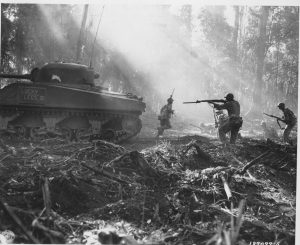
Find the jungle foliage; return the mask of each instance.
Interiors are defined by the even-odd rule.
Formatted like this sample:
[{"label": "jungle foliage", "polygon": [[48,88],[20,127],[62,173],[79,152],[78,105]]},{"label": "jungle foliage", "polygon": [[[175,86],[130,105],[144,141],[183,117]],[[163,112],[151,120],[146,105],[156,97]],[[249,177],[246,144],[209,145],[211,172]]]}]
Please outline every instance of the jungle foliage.
[{"label": "jungle foliage", "polygon": [[[275,105],[279,102],[285,102],[293,110],[297,109],[299,34],[299,6],[234,6],[232,16],[235,22],[231,26],[226,19],[226,6],[204,6],[200,10],[190,5],[183,5],[174,18],[177,18],[179,25],[175,31],[192,41],[183,43],[186,49],[190,51],[191,55],[207,67],[203,86],[208,96],[215,97],[223,96],[224,91],[229,90],[236,94],[241,103],[247,105],[254,101],[253,106],[246,109],[250,113],[263,105],[270,110],[276,109]],[[23,72],[49,61],[76,61],[76,53],[78,53],[78,36],[80,32],[80,26],[76,25],[73,16],[75,5],[45,5],[41,6],[34,4],[1,4],[1,72]],[[149,74],[132,66],[113,46],[103,48],[102,44],[97,43],[94,50],[93,66],[102,73],[102,82],[113,76],[118,81],[124,81],[125,90],[141,93],[151,105],[161,99],[159,94],[148,85],[147,80]],[[86,24],[86,30],[81,41],[81,62],[88,65],[91,51],[91,47],[95,34],[91,32],[91,27],[97,24],[91,22]],[[209,47],[216,51],[203,53],[203,47]],[[166,14],[170,14],[169,6],[163,6]],[[202,35],[194,35],[200,31]],[[115,89],[119,89],[117,84]]]}]

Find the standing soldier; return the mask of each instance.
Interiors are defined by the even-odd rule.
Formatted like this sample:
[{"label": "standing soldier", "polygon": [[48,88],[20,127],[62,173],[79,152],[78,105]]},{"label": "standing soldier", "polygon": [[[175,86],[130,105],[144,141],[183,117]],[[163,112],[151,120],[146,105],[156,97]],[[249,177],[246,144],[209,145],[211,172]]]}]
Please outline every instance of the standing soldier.
[{"label": "standing soldier", "polygon": [[282,120],[285,124],[286,122],[286,127],[284,128],[283,139],[284,142],[292,144],[290,143],[292,143],[289,138],[291,131],[296,124],[297,123],[297,119],[293,112],[290,109],[286,108],[284,103],[279,103],[278,106],[279,109],[283,112],[284,116],[283,115]]},{"label": "standing soldier", "polygon": [[172,110],[172,106],[174,99],[173,101],[172,95],[168,98],[167,103],[167,104],[162,107],[160,111],[160,116],[159,114],[158,119],[160,122],[160,127],[156,128],[158,129],[158,132],[157,137],[161,136],[163,133],[165,129],[169,129],[171,128],[170,119],[172,114],[174,114],[174,110]]},{"label": "standing soldier", "polygon": [[239,102],[234,100],[234,97],[232,93],[228,93],[225,97],[226,100],[224,104],[216,104],[214,101],[214,106],[217,110],[221,110],[226,109],[228,112],[228,120],[221,125],[220,126],[218,130],[219,134],[219,137],[222,143],[226,143],[226,133],[230,132],[230,143],[234,145],[237,138],[240,127],[241,128],[243,121],[241,117],[240,116],[240,106]]}]

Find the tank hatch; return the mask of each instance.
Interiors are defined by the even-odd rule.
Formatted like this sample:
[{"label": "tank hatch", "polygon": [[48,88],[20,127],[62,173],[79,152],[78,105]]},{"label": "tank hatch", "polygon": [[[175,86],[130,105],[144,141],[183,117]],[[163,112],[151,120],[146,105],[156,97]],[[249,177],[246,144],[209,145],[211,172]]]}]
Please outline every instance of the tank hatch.
[{"label": "tank hatch", "polygon": [[86,85],[95,86],[94,79],[98,78],[99,74],[95,73],[93,69],[87,66],[73,63],[48,63],[39,69],[34,76],[33,81],[41,83],[51,83],[56,82],[60,83],[69,84]]}]

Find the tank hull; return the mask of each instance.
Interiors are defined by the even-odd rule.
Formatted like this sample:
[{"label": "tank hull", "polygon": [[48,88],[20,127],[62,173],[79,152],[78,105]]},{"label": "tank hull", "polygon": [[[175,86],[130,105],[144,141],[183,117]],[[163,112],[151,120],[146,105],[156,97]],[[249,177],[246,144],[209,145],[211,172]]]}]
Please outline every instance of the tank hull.
[{"label": "tank hull", "polygon": [[134,136],[141,130],[141,122],[139,117],[145,109],[145,103],[138,99],[124,94],[112,93],[95,87],[85,86],[71,86],[66,84],[25,83],[17,82],[9,85],[0,90],[0,125],[1,129],[12,128],[24,128],[38,130],[56,131],[65,132],[70,136],[74,137],[83,132],[87,135],[97,135],[118,142]]}]

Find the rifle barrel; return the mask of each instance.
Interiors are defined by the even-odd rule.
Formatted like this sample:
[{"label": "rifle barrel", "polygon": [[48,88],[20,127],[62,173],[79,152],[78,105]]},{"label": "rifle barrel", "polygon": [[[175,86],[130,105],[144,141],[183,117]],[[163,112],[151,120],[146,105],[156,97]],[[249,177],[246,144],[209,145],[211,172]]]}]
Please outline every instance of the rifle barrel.
[{"label": "rifle barrel", "polygon": [[262,113],[270,117],[275,118],[281,121],[283,121],[283,119],[279,117],[272,115],[264,113]]},{"label": "rifle barrel", "polygon": [[20,79],[24,79],[31,80],[31,74],[11,74],[1,73],[0,76],[0,78],[9,78],[7,79],[11,78]]},{"label": "rifle barrel", "polygon": [[183,102],[183,104],[196,103],[200,103],[204,102],[211,103],[224,103],[227,101],[220,99],[222,100],[218,99],[213,99],[215,100],[199,100],[192,102]]},{"label": "rifle barrel", "polygon": [[199,102],[205,102],[212,103],[216,102],[217,103],[224,103],[227,101],[220,99],[215,99],[211,100],[202,100]]}]

